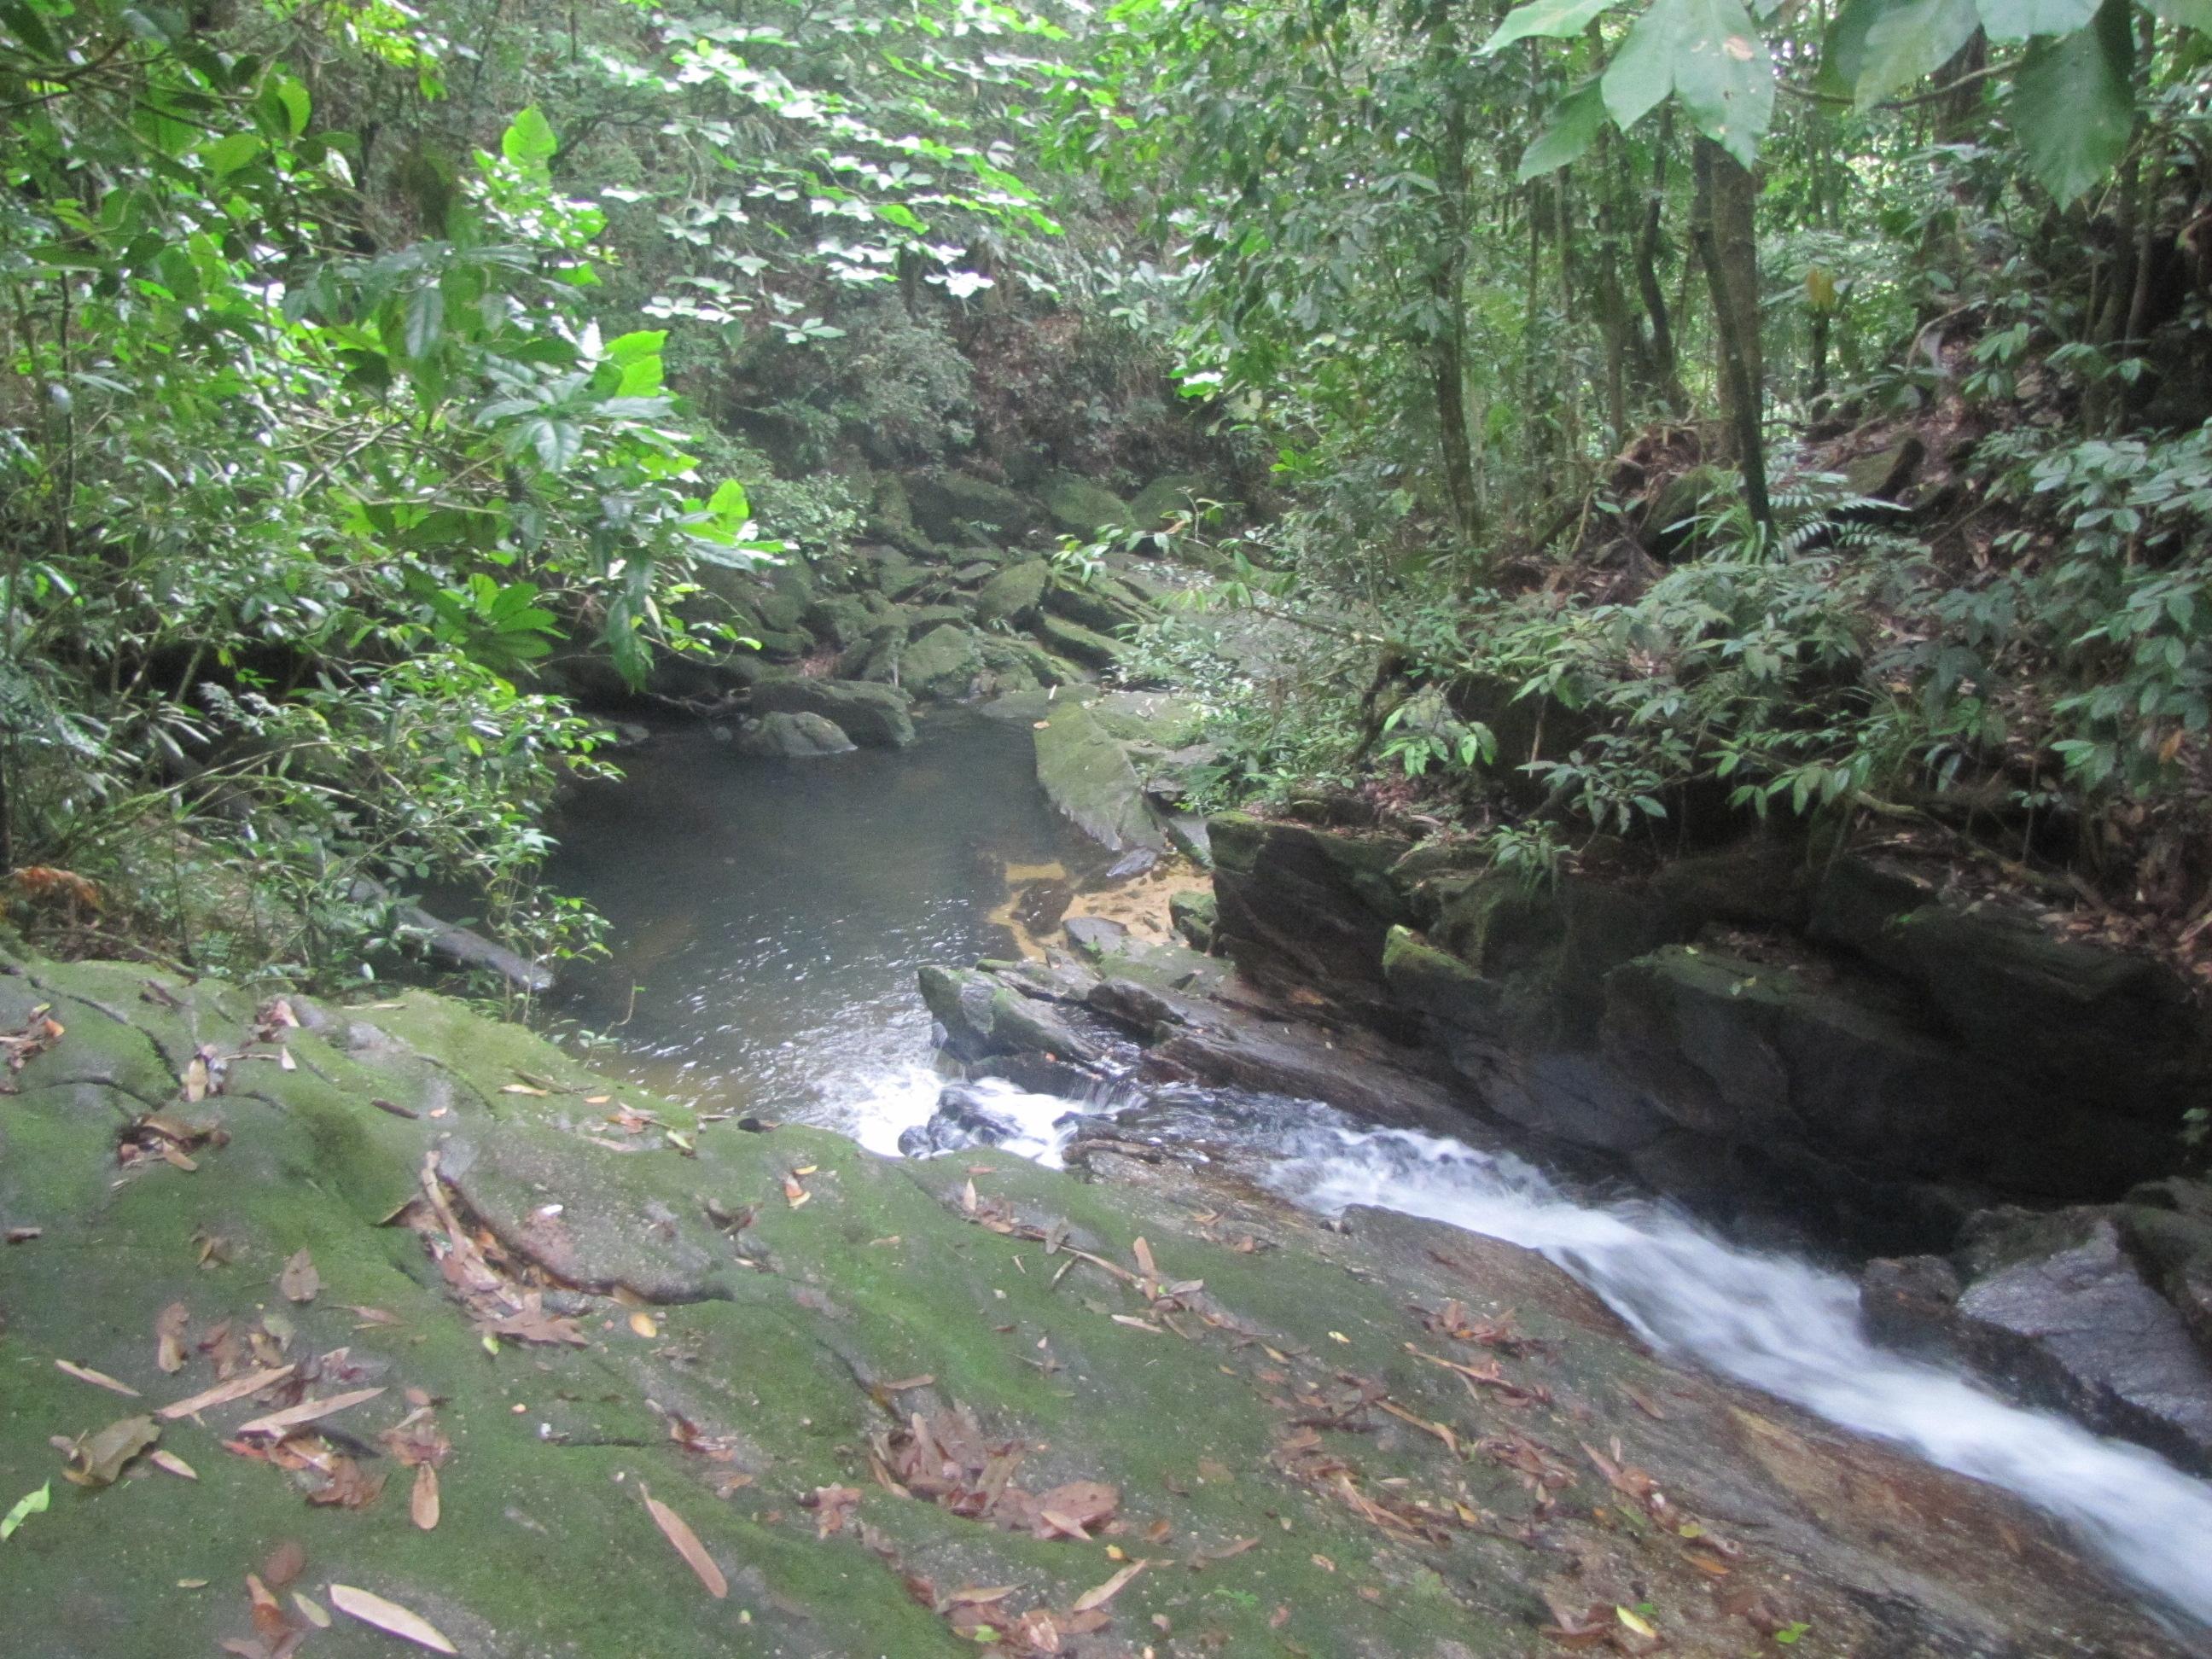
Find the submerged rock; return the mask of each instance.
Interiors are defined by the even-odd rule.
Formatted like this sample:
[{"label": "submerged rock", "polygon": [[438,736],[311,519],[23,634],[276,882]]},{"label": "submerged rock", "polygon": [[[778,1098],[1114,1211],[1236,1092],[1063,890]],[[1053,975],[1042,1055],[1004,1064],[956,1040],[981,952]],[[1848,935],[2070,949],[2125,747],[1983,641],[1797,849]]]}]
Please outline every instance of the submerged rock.
[{"label": "submerged rock", "polygon": [[810,712],[777,713],[748,722],[738,735],[734,744],[738,752],[755,757],[805,759],[853,752],[856,747],[842,728],[823,715]]},{"label": "submerged rock", "polygon": [[897,688],[876,684],[805,678],[765,683],[753,692],[753,708],[757,714],[800,713],[817,714],[837,725],[854,743],[865,746],[902,746],[914,741],[915,733],[908,711],[909,699]]}]

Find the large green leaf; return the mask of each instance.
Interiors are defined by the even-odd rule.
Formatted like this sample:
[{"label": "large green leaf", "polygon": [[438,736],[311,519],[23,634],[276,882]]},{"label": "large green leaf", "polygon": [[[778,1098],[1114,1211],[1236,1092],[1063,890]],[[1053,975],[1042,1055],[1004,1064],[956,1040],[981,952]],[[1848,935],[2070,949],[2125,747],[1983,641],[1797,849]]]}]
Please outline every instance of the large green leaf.
[{"label": "large green leaf", "polygon": [[533,104],[519,112],[501,138],[501,151],[507,160],[529,171],[542,172],[559,149],[553,128],[541,111]]},{"label": "large green leaf", "polygon": [[1755,160],[1759,142],[1771,124],[1774,92],[1773,62],[1743,0],[1656,0],[1625,40],[1601,81],[1602,102],[1618,125],[1627,129],[1674,91],[1697,126],[1748,167]]},{"label": "large green leaf", "polygon": [[1516,41],[1532,37],[1570,38],[1581,34],[1589,23],[1617,3],[1617,0],[1532,0],[1511,11],[1480,49],[1479,56],[1490,56]]},{"label": "large green leaf", "polygon": [[1675,25],[1674,15],[1680,10],[1680,0],[1658,0],[1632,27],[1601,79],[1601,94],[1607,111],[1625,131],[1665,99],[1672,87],[1670,31]]},{"label": "large green leaf", "polygon": [[1606,118],[1607,112],[1599,80],[1592,78],[1562,100],[1549,113],[1545,127],[1522,155],[1516,176],[1522,182],[1569,164],[1589,149]]},{"label": "large green leaf", "polygon": [[2016,72],[2010,106],[2011,122],[2033,175],[2062,203],[2070,202],[2093,188],[2118,163],[2127,146],[2133,125],[2131,9],[2128,0],[2105,0],[2092,25],[2057,40],[2037,43]]},{"label": "large green leaf", "polygon": [[1875,0],[1875,13],[1865,31],[1863,56],[1850,88],[1857,104],[1863,108],[1925,77],[1950,60],[1972,37],[1981,22],[1972,0]]},{"label": "large green leaf", "polygon": [[1984,29],[1993,41],[2016,41],[2036,36],[2069,34],[2089,23],[2098,9],[2098,0],[1976,0]]},{"label": "large green leaf", "polygon": [[1773,64],[1764,40],[1742,0],[1686,0],[1683,7],[1689,27],[1674,42],[1674,82],[1675,93],[1698,128],[1747,167],[1755,162],[1759,144],[1771,125],[1775,93]]}]

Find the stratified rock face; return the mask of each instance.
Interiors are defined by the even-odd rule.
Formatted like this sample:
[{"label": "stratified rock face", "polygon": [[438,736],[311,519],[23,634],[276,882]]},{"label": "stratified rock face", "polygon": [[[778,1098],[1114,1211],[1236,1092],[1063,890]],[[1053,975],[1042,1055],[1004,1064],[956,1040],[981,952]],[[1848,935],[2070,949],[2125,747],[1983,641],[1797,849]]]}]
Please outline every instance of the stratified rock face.
[{"label": "stratified rock face", "polygon": [[785,713],[778,712],[749,723],[738,737],[735,746],[740,753],[760,758],[806,759],[852,752],[856,746],[838,726],[823,715],[809,712]]},{"label": "stratified rock face", "polygon": [[1779,1211],[1862,1248],[1890,1251],[1948,1248],[1967,1214],[1999,1199],[2045,1204],[2108,1199],[2175,1164],[2181,1109],[2212,1086],[2212,1035],[2174,976],[2153,962],[2054,937],[2033,917],[1949,905],[1910,874],[1851,858],[1812,870],[1800,854],[1772,842],[1668,866],[1643,881],[1568,876],[1543,887],[1486,871],[1457,843],[1415,848],[1371,835],[1229,814],[1214,819],[1218,947],[1263,985],[1303,988],[1395,1036],[1422,1036],[1462,1081],[1468,1105],[1546,1138],[1619,1158],[1660,1190],[1725,1211]]},{"label": "stratified rock face", "polygon": [[1258,981],[1279,987],[1307,984],[1344,1003],[1353,1013],[1387,1018],[1390,1005],[1382,975],[1383,947],[1392,924],[1407,919],[1403,899],[1387,877],[1390,866],[1408,849],[1401,840],[1333,834],[1298,823],[1267,821],[1241,814],[1225,814],[1208,820],[1217,903],[1215,947]]},{"label": "stratified rock face", "polygon": [[2212,1221],[2135,1203],[2106,1208],[2077,1208],[2040,1216],[2010,1209],[1976,1217],[1955,1259],[1926,1256],[1870,1263],[1862,1279],[1862,1304],[1869,1333],[1892,1345],[1963,1361],[2021,1403],[2066,1412],[2097,1431],[2139,1442],[2199,1474],[2212,1474],[2212,1340],[2193,1326],[2188,1293],[2192,1269],[2212,1263]]},{"label": "stratified rock face", "polygon": [[914,741],[915,732],[907,711],[908,700],[899,689],[876,684],[817,678],[799,678],[766,683],[754,689],[752,704],[756,712],[763,715],[780,712],[816,714],[835,723],[857,745],[901,747]]}]

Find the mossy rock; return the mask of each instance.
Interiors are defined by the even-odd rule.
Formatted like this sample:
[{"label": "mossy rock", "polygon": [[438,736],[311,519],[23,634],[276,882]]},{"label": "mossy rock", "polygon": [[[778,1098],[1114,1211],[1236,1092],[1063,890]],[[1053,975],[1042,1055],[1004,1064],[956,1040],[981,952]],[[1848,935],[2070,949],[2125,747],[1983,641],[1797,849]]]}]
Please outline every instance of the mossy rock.
[{"label": "mossy rock", "polygon": [[909,641],[901,659],[900,683],[915,696],[955,698],[969,695],[983,665],[973,632],[956,623],[945,623]]},{"label": "mossy rock", "polygon": [[986,624],[1000,621],[1024,622],[1033,618],[1051,579],[1051,567],[1045,560],[1029,560],[1002,568],[987,580],[977,595],[975,613],[977,622]]},{"label": "mossy rock", "polygon": [[1129,502],[1129,512],[1136,528],[1150,531],[1160,529],[1172,517],[1187,514],[1192,511],[1192,498],[1218,499],[1221,492],[1195,474],[1173,474],[1158,478],[1147,485]]},{"label": "mossy rock", "polygon": [[1124,649],[1117,641],[1065,618],[1046,612],[1039,614],[1035,624],[1036,635],[1049,651],[1091,668],[1105,669],[1118,665]]},{"label": "mossy rock", "polygon": [[750,724],[739,733],[735,744],[739,753],[753,757],[793,760],[815,758],[853,752],[856,746],[838,726],[821,714],[805,712],[787,713],[772,713]]},{"label": "mossy rock", "polygon": [[1103,532],[1111,533],[1128,531],[1138,527],[1128,504],[1103,486],[1080,476],[1061,473],[1048,478],[1040,490],[1040,496],[1054,525],[1062,532],[1087,541]]},{"label": "mossy rock", "polygon": [[1035,731],[1038,780],[1054,805],[1088,835],[1113,851],[1139,848],[1165,850],[1167,839],[1145,795],[1141,783],[1121,746],[1079,702],[1056,704]]},{"label": "mossy rock", "polygon": [[1139,623],[1148,619],[1147,610],[1115,593],[1111,578],[1103,574],[1091,583],[1054,580],[1048,586],[1042,599],[1046,611],[1095,630],[1105,633]]},{"label": "mossy rock", "polygon": [[866,746],[901,747],[914,741],[914,731],[908,710],[909,700],[902,690],[890,685],[803,677],[762,684],[754,690],[752,700],[754,713],[808,712],[822,714],[839,726],[855,743]]},{"label": "mossy rock", "polygon": [[1008,543],[1018,542],[1043,526],[1044,515],[1034,501],[1001,485],[964,472],[908,475],[906,487],[915,523],[923,532],[942,543],[957,543],[994,535]]}]

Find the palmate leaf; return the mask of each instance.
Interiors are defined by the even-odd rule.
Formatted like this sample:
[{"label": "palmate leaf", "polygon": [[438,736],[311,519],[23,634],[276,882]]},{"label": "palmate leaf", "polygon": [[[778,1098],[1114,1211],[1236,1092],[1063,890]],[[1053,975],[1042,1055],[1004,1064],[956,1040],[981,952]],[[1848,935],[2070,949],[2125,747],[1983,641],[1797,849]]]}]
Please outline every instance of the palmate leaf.
[{"label": "palmate leaf", "polygon": [[2126,148],[2134,123],[2131,83],[2131,9],[2128,0],[2105,0],[2092,25],[2059,40],[2037,43],[2015,74],[2010,106],[2012,125],[2034,177],[2062,203],[2069,203],[2089,190],[2117,164]]}]

